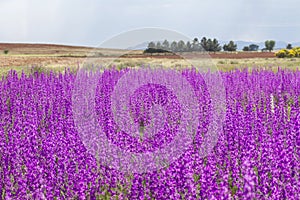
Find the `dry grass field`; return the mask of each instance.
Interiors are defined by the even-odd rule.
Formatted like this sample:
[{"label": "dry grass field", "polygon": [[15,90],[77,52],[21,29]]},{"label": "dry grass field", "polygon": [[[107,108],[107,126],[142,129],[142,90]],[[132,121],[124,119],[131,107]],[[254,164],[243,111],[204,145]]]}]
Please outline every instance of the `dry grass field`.
[{"label": "dry grass field", "polygon": [[[239,68],[260,68],[276,70],[279,67],[293,69],[299,69],[300,65],[300,58],[290,58],[280,59],[275,57],[274,52],[257,52],[213,53],[204,56],[197,53],[183,53],[175,55],[158,54],[144,55],[141,50],[130,51],[128,50],[96,48],[47,44],[16,44],[2,43],[0,46],[0,75],[2,76],[12,69],[20,72],[24,71],[25,73],[30,72],[33,70],[41,70],[64,71],[65,68],[75,69],[81,66],[85,63],[95,63],[105,65],[113,65],[118,68],[129,67],[134,67],[143,65],[160,66],[175,68],[179,68],[192,65],[202,66],[204,61],[209,61],[211,66],[223,71],[227,71]],[[9,51],[5,54],[5,50]]]}]

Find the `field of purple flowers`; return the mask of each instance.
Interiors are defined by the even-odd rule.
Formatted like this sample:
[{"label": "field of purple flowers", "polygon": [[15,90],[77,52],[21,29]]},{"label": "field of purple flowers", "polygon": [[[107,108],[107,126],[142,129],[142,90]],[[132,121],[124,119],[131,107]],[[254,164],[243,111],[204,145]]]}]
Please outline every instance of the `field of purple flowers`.
[{"label": "field of purple flowers", "polygon": [[[291,71],[279,69],[277,73],[270,71],[244,71],[221,72],[226,92],[226,114],[222,132],[215,147],[209,155],[203,158],[199,155],[197,147],[201,145],[209,123],[207,119],[211,116],[209,95],[201,75],[193,70],[182,71],[182,75],[192,86],[199,102],[199,126],[194,136],[192,145],[178,159],[161,169],[140,174],[122,172],[104,165],[87,151],[79,136],[73,116],[72,95],[76,74],[67,71],[62,74],[45,73],[23,74],[18,76],[14,70],[0,80],[0,199],[300,199],[300,71]],[[95,106],[99,124],[106,132],[107,138],[122,148],[134,152],[152,151],[172,141],[178,130],[181,115],[179,102],[171,91],[159,85],[146,85],[140,88],[132,98],[131,107],[135,122],[146,128],[150,115],[141,111],[140,104],[145,109],[154,104],[165,106],[171,111],[166,113],[168,120],[164,125],[164,129],[149,139],[140,140],[119,130],[116,123],[114,123],[111,108],[110,95],[116,83],[127,71],[126,69],[120,71],[111,69],[102,73],[96,93]],[[215,77],[208,72],[205,76]]]}]

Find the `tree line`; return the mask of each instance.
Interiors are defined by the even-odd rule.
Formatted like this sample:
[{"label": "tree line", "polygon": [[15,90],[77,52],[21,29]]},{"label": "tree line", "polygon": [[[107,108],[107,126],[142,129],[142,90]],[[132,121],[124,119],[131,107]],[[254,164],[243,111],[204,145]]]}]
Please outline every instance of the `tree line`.
[{"label": "tree line", "polygon": [[[174,52],[192,52],[196,51],[218,52],[222,50],[225,51],[232,52],[237,50],[237,45],[234,41],[230,41],[222,46],[220,45],[219,41],[215,38],[212,39],[210,38],[203,37],[200,41],[196,38],[195,38],[191,41],[184,42],[183,40],[170,42],[167,39],[162,42],[159,41],[157,42],[150,41],[152,42],[148,43],[148,47],[145,51],[145,53],[153,53]],[[263,50],[261,51],[266,50],[271,52],[274,48],[276,42],[272,40],[269,40],[265,41],[265,48],[261,49]],[[259,47],[259,46],[255,44],[252,44],[243,48],[243,51],[258,51]]]},{"label": "tree line", "polygon": [[199,42],[198,38],[194,38],[192,41],[188,41],[186,42],[182,40],[178,41],[174,41],[170,43],[168,40],[164,40],[162,43],[158,41],[159,42],[150,42],[148,45],[148,49],[161,49],[166,51],[179,52],[183,52],[202,51],[217,52],[222,50],[222,48],[219,43],[217,39],[215,38],[212,39],[210,38],[203,37]]}]

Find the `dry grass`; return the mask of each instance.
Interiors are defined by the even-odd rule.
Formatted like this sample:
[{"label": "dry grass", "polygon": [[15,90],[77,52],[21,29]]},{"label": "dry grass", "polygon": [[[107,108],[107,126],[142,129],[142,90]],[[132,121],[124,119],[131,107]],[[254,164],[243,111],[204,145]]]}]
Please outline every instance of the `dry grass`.
[{"label": "dry grass", "polygon": [[[63,72],[67,68],[74,70],[81,66],[81,67],[86,64],[95,64],[109,67],[113,66],[119,69],[130,67],[139,67],[143,66],[160,67],[164,67],[176,69],[180,69],[188,67],[192,65],[196,66],[201,71],[209,70],[214,71],[218,70],[223,71],[228,71],[236,69],[248,68],[249,70],[256,68],[276,71],[279,67],[293,70],[300,69],[300,58],[294,59],[287,58],[285,59],[271,58],[241,59],[213,59],[209,60],[205,59],[191,59],[187,60],[181,59],[171,59],[163,58],[159,59],[153,58],[125,58],[115,57],[86,59],[88,58],[71,58],[43,57],[35,56],[29,58],[21,56],[17,58],[13,56],[9,56],[5,58],[9,65],[0,67],[0,76],[4,75],[12,69],[20,72],[31,73],[33,68],[42,71],[48,71]],[[3,55],[0,59],[3,60],[4,56]],[[7,61],[11,59],[11,62]]]},{"label": "dry grass", "polygon": [[51,70],[56,71],[63,71],[67,68],[75,69],[86,64],[91,64],[109,66],[115,65],[114,66],[119,69],[126,67],[155,66],[161,66],[169,68],[181,69],[193,65],[204,70],[209,69],[213,71],[217,70],[228,71],[235,69],[248,68],[252,69],[257,68],[276,70],[278,67],[287,68],[294,70],[300,68],[300,58],[287,58],[283,59],[275,58],[255,58],[233,59],[218,58],[208,59],[208,56],[204,56],[196,53],[181,54],[180,56],[190,59],[163,58],[143,57],[135,58],[125,58],[120,56],[127,54],[133,55],[142,53],[142,51],[133,51],[113,49],[96,49],[88,47],[73,47],[58,45],[43,45],[21,44],[0,44],[0,51],[4,49],[9,49],[9,53],[6,55],[0,52],[0,76],[5,75],[9,70],[13,69],[19,72],[23,71],[27,73],[32,72],[32,65],[37,69],[47,71]]}]

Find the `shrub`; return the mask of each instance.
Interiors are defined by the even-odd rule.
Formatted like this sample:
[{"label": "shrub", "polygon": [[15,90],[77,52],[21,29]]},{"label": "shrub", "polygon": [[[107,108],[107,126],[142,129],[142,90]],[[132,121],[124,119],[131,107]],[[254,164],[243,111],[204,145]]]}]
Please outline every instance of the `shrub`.
[{"label": "shrub", "polygon": [[296,57],[296,52],[292,49],[290,50],[288,50],[288,57],[291,58]]},{"label": "shrub", "polygon": [[294,48],[289,50],[287,49],[282,49],[280,50],[276,53],[275,54],[276,57],[281,58],[290,57],[288,58],[300,57],[300,47],[296,47]]},{"label": "shrub", "polygon": [[285,49],[281,49],[281,50],[276,53],[275,52],[276,57],[280,58],[284,58],[287,57],[288,51]]},{"label": "shrub", "polygon": [[238,61],[231,61],[230,64],[239,64]]},{"label": "shrub", "polygon": [[244,46],[243,51],[249,51],[250,50],[249,46]]},{"label": "shrub", "polygon": [[300,47],[296,47],[292,49],[296,52],[295,53],[296,57],[300,57]]},{"label": "shrub", "polygon": [[46,73],[45,74],[48,72],[47,69],[41,66],[32,66],[31,69],[31,73],[33,74],[37,73],[38,74]]},{"label": "shrub", "polygon": [[155,48],[146,48],[148,49],[144,50],[144,53],[171,53],[168,51],[163,49]]},{"label": "shrub", "polygon": [[9,52],[10,51],[6,49],[5,51],[4,49],[4,54],[8,54]]}]

